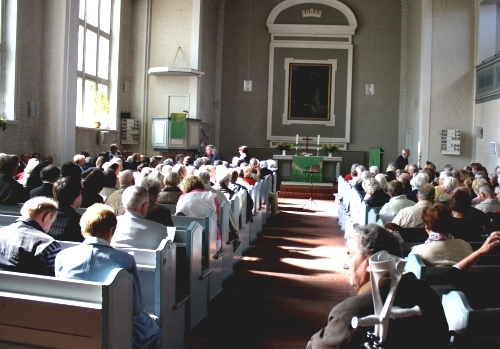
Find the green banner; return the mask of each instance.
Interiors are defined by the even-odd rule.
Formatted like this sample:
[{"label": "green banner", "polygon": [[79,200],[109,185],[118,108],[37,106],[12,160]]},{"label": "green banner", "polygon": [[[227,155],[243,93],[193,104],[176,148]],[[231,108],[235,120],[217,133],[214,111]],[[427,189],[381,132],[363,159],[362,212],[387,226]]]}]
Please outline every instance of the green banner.
[{"label": "green banner", "polygon": [[171,113],[171,139],[186,139],[187,128],[186,115],[185,113]]},{"label": "green banner", "polygon": [[292,182],[310,182],[310,174],[303,171],[310,170],[312,165],[320,165],[320,172],[312,175],[312,182],[319,183],[323,181],[323,157],[307,156],[293,156],[292,161]]}]

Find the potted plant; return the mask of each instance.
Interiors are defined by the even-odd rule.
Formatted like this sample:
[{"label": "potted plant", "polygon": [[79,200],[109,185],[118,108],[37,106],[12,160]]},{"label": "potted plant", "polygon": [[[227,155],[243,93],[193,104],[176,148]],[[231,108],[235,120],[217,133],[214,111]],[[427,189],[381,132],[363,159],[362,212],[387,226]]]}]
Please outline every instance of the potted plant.
[{"label": "potted plant", "polygon": [[338,144],[328,143],[330,144],[322,144],[322,149],[328,152],[328,157],[332,157],[332,154],[338,152],[339,146]]},{"label": "potted plant", "polygon": [[6,124],[6,119],[2,116],[0,116],[0,127],[4,132],[5,130],[6,126],[7,122]]},{"label": "potted plant", "polygon": [[286,151],[292,149],[290,148],[294,147],[294,143],[282,142],[277,142],[276,146],[276,150],[277,149],[282,151],[282,155],[286,155]]}]

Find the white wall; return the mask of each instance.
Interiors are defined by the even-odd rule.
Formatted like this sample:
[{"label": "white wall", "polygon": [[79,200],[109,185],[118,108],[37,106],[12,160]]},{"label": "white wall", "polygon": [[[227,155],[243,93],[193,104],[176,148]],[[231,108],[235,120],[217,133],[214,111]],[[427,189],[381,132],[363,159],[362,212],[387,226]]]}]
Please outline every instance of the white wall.
[{"label": "white wall", "polygon": [[[488,172],[492,172],[496,166],[500,165],[500,129],[498,126],[500,118],[500,99],[495,100],[475,105],[475,125],[483,128],[483,139],[476,139],[476,143],[475,152],[473,160],[480,163],[485,166]],[[497,156],[490,156],[489,145],[490,142],[496,142]]]},{"label": "white wall", "polygon": [[[440,168],[446,164],[452,164],[455,168],[459,168],[471,162],[472,154],[472,125],[474,106],[474,79],[475,71],[474,56],[475,32],[475,5],[473,1],[467,0],[455,0],[451,2],[444,0],[433,0],[433,7],[432,68],[431,103],[429,146],[429,159]],[[441,129],[457,128],[462,130],[461,147],[461,152],[459,156],[440,154]]]},{"label": "white wall", "polygon": [[412,147],[410,157],[411,162],[417,162],[417,141],[420,128],[421,102],[420,88],[421,84],[421,55],[420,55],[422,44],[422,0],[409,1],[407,10],[406,47],[406,59],[403,63],[405,64],[405,77],[404,113],[398,122],[400,122],[399,149],[405,148],[405,134],[406,130],[411,130],[412,134]]}]

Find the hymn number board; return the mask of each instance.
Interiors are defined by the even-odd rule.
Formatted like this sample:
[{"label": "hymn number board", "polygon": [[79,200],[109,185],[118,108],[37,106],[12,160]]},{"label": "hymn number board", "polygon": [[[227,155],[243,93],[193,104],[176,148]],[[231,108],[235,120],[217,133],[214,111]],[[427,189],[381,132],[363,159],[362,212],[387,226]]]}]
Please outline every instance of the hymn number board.
[{"label": "hymn number board", "polygon": [[460,129],[445,129],[441,131],[441,154],[454,155],[460,155],[460,151],[461,131]]}]

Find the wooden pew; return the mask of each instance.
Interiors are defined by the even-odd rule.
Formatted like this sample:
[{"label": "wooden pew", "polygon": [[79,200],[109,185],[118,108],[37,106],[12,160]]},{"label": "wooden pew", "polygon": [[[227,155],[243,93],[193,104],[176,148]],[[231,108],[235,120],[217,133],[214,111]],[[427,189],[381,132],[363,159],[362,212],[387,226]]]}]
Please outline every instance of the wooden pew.
[{"label": "wooden pew", "polygon": [[225,280],[233,274],[233,240],[230,240],[229,234],[230,230],[229,225],[229,220],[230,202],[224,200],[220,207],[220,221],[219,228],[221,232],[222,238],[221,252],[224,252],[221,257],[222,259],[222,280]]},{"label": "wooden pew", "polygon": [[[191,295],[184,293],[176,294],[176,245],[170,240],[164,239],[156,250],[151,250],[128,248],[115,248],[133,255],[136,262],[142,290],[146,311],[159,317],[165,330],[162,340],[162,348],[167,349],[184,348],[186,310],[184,305],[189,299]],[[63,241],[58,241],[62,249],[80,245],[80,243]]]},{"label": "wooden pew", "polygon": [[159,205],[166,207],[170,209],[172,215],[175,215],[176,211],[176,205],[170,204],[162,204],[164,203],[160,204],[159,202]]},{"label": "wooden pew", "polygon": [[455,337],[456,348],[479,348],[483,349],[490,348],[498,348],[500,345],[500,335],[498,329],[498,324],[500,321],[500,308],[474,309],[471,307],[466,297],[461,291],[454,290],[442,296],[442,303],[449,327],[449,331],[454,331],[458,334]]},{"label": "wooden pew", "polygon": [[104,283],[59,279],[51,277],[0,271],[0,340],[12,347],[50,347],[78,349],[99,348],[132,348],[133,292],[132,275],[122,269],[114,269]]},{"label": "wooden pew", "polygon": [[20,211],[23,205],[22,203],[18,203],[20,204],[16,204],[10,205],[0,204],[0,214],[8,215],[21,216]]},{"label": "wooden pew", "polygon": [[203,227],[197,222],[191,222],[186,230],[176,230],[174,242],[177,246],[177,268],[176,283],[178,290],[191,295],[187,305],[186,316],[187,314],[186,323],[187,327],[191,332],[208,314],[208,308],[209,276],[214,270],[202,267],[203,233]]},{"label": "wooden pew", "polygon": [[176,216],[172,216],[172,220],[177,228],[176,237],[179,230],[186,229],[192,222],[196,222],[202,227],[202,239],[203,243],[202,254],[200,254],[200,262],[206,271],[210,271],[208,285],[208,300],[214,299],[222,290],[222,258],[226,251],[218,251],[216,246],[217,224],[217,217],[215,211],[209,211],[205,217]]},{"label": "wooden pew", "polygon": [[8,226],[9,225],[13,223],[18,219],[20,218],[20,216],[12,215],[0,214],[0,227]]}]

